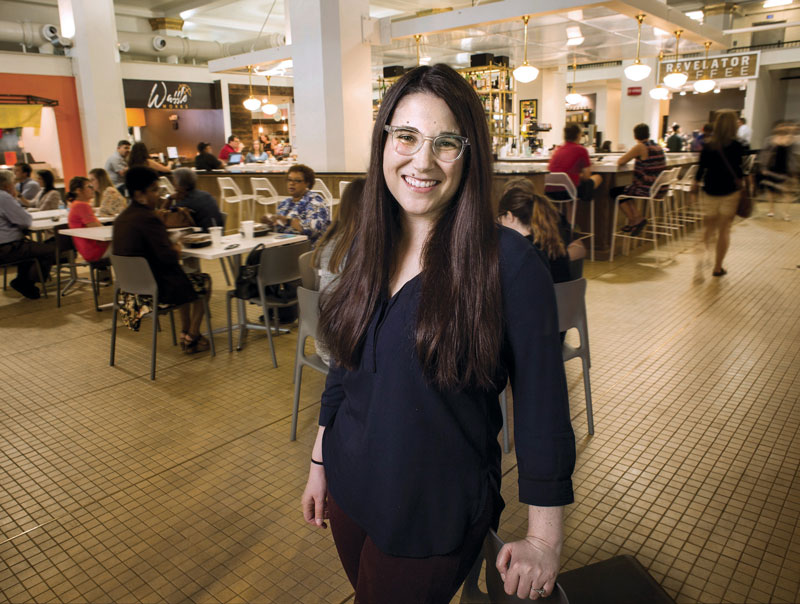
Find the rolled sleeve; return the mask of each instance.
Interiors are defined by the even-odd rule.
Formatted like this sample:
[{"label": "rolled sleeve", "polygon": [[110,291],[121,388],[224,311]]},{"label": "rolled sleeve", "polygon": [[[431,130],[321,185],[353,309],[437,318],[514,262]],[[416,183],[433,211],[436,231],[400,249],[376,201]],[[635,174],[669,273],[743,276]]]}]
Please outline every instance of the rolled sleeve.
[{"label": "rolled sleeve", "polygon": [[337,365],[332,360],[330,368],[326,381],[326,385],[321,400],[321,407],[319,421],[319,426],[327,426],[335,416],[344,398],[344,391],[342,381],[346,370]]},{"label": "rolled sleeve", "polygon": [[507,324],[505,348],[513,395],[515,441],[518,464],[519,499],[522,503],[540,506],[558,506],[572,503],[574,499],[571,477],[575,463],[575,442],[570,420],[568,395],[559,332],[554,288],[546,268],[531,249],[526,251],[519,268],[504,288],[504,307]]}]

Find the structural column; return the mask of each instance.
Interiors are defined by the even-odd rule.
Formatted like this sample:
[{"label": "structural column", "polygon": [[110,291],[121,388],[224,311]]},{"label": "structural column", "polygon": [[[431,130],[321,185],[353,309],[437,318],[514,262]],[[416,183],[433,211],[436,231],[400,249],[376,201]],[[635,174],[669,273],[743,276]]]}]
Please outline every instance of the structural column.
[{"label": "structural column", "polygon": [[361,19],[369,14],[369,0],[288,0],[293,65],[296,123],[296,150],[306,163],[317,171],[365,171],[368,165],[372,115],[372,99],[370,47],[362,41]]},{"label": "structural column", "polygon": [[87,166],[91,168],[103,166],[106,159],[115,149],[119,140],[127,137],[127,127],[121,68],[120,68],[113,0],[59,0],[62,23],[68,18],[74,22],[74,44],[70,53],[73,64]]},{"label": "structural column", "polygon": [[[633,135],[633,128],[640,123],[649,124],[652,140],[658,140],[660,133],[660,126],[659,121],[661,113],[661,103],[668,103],[668,101],[660,101],[652,99],[649,95],[649,91],[655,86],[655,76],[657,68],[657,60],[653,58],[642,59],[643,63],[649,64],[653,70],[648,78],[640,82],[629,84],[642,87],[642,95],[632,96],[627,95],[628,80],[622,79],[619,109],[619,125],[618,140],[625,150],[630,149],[636,142]],[[609,138],[614,139],[609,133]],[[615,150],[619,148],[615,145]]]},{"label": "structural column", "polygon": [[567,93],[567,77],[565,65],[554,69],[543,69],[540,74],[542,81],[542,100],[540,104],[540,123],[551,123],[552,129],[548,132],[544,132],[542,138],[545,149],[549,148],[553,145],[559,145],[563,143],[563,131],[566,121],[566,110],[565,97]]}]

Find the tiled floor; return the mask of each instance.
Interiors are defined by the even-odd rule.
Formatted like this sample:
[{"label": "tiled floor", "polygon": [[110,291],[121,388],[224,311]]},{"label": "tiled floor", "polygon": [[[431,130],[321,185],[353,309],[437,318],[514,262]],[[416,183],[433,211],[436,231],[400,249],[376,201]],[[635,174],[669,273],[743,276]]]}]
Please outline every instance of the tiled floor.
[{"label": "tiled floor", "polygon": [[[279,369],[272,369],[264,336],[256,333],[241,352],[228,353],[223,338],[218,338],[219,355],[187,357],[171,345],[165,331],[160,341],[157,382],[148,381],[149,333],[120,332],[116,368],[108,367],[109,314],[92,311],[88,293],[69,295],[59,311],[54,300],[25,301],[12,292],[0,293],[0,447],[0,600],[12,602],[347,602],[353,591],[340,569],[329,533],[306,528],[297,507],[304,484],[323,377],[308,371],[304,377],[298,442],[289,442],[295,335],[277,338]],[[688,248],[672,263],[657,270],[632,257],[586,266],[596,435],[588,438],[579,361],[567,365],[577,443],[576,502],[567,512],[563,568],[567,570],[624,553],[633,554],[678,602],[800,602],[800,324],[800,213],[794,205],[792,223],[755,217],[734,227],[727,277],[716,279],[700,270],[702,255]],[[525,510],[517,501],[514,453],[504,458],[506,510],[499,533],[506,539],[524,532]],[[225,322],[221,277],[212,306],[215,325]]]}]

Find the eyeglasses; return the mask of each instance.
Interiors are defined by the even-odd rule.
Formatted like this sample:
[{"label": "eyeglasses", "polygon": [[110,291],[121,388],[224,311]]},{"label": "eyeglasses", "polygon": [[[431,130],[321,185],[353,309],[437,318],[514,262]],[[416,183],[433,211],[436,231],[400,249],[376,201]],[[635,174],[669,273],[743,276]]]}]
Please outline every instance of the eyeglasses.
[{"label": "eyeglasses", "polygon": [[431,141],[431,145],[434,156],[443,162],[453,162],[459,159],[469,144],[468,138],[453,134],[443,134],[433,137],[425,136],[415,128],[385,125],[383,129],[391,135],[394,149],[398,154],[406,156],[413,155],[420,150],[426,140]]},{"label": "eyeglasses", "polygon": [[287,178],[287,180],[288,182],[297,184],[306,182],[304,178],[296,179],[291,178]]}]

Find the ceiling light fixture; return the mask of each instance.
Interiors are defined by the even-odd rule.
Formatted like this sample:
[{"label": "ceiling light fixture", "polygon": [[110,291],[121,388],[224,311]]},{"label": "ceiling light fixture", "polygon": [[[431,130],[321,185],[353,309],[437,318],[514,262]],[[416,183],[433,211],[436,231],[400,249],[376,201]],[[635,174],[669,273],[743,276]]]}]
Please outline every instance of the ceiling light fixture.
[{"label": "ceiling light fixture", "polygon": [[706,93],[712,90],[716,87],[716,82],[708,77],[706,73],[705,66],[707,64],[709,48],[711,44],[710,40],[704,43],[705,49],[705,58],[703,64],[704,68],[700,79],[694,82],[693,86],[696,91],[700,93]]},{"label": "ceiling light fixture", "polygon": [[702,23],[704,19],[704,14],[703,10],[696,10],[692,11],[689,11],[684,14],[691,19]]},{"label": "ceiling light fixture", "polygon": [[642,64],[640,60],[640,44],[642,23],[645,17],[644,13],[636,16],[638,23],[636,57],[634,63],[628,66],[624,70],[625,76],[632,81],[640,81],[648,77],[651,72],[651,67],[648,65]]},{"label": "ceiling light fixture", "polygon": [[524,62],[513,71],[513,77],[518,81],[522,83],[528,83],[533,81],[537,78],[539,71],[537,68],[529,64],[527,58],[527,36],[529,16],[523,16],[524,28]]},{"label": "ceiling light fixture", "polygon": [[565,98],[567,105],[577,105],[581,103],[583,99],[582,95],[572,91],[575,84],[576,72],[577,68],[576,63],[576,58],[573,52],[573,80],[572,84],[568,85],[568,93]]},{"label": "ceiling light fixture", "polygon": [[269,98],[271,95],[271,90],[270,85],[271,75],[266,75],[268,90],[267,98],[263,100],[262,111],[265,115],[273,115],[278,112],[278,107],[274,104],[270,102]]},{"label": "ceiling light fixture", "polygon": [[670,91],[666,87],[662,86],[657,86],[649,91],[649,94],[652,99],[659,100],[665,100],[669,97]]},{"label": "ceiling light fixture", "polygon": [[254,111],[258,110],[261,106],[261,101],[253,95],[252,84],[252,66],[248,64],[249,82],[249,96],[243,103],[244,107],[249,111]]},{"label": "ceiling light fixture", "polygon": [[568,26],[567,29],[567,46],[575,46],[579,45],[583,43],[585,39],[583,36],[579,26]]},{"label": "ceiling light fixture", "polygon": [[679,64],[679,41],[683,30],[676,30],[675,33],[676,40],[675,57],[675,67],[676,71],[671,72],[665,75],[663,79],[664,84],[670,88],[677,89],[683,86],[688,79],[688,74],[680,71]]},{"label": "ceiling light fixture", "polygon": [[763,8],[771,8],[788,5],[792,3],[792,0],[766,0],[763,4]]}]

